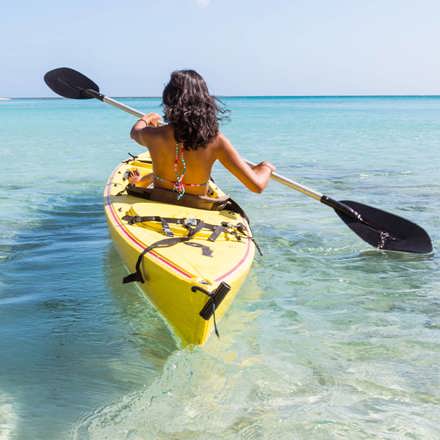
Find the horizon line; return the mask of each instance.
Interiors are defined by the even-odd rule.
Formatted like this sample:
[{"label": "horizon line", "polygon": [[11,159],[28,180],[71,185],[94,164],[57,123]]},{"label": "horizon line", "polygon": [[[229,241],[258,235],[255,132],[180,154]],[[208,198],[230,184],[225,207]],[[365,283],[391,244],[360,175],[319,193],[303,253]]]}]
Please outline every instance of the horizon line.
[{"label": "horizon line", "polygon": [[[309,95],[212,95],[218,98],[362,98],[360,97],[372,98],[376,97],[379,98],[393,98],[399,97],[403,98],[410,97],[440,97],[440,94],[315,94]],[[29,99],[69,99],[64,97],[52,96],[26,96],[24,97],[0,97],[0,100],[4,99],[6,100]],[[114,96],[114,98],[125,99],[161,99],[161,96]]]}]

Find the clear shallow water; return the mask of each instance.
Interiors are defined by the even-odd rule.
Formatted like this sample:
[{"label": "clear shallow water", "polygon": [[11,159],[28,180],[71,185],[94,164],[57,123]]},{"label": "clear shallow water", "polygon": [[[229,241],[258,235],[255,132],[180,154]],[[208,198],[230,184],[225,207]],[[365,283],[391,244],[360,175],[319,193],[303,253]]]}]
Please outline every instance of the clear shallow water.
[{"label": "clear shallow water", "polygon": [[[335,439],[339,438],[440,439],[440,290],[438,254],[428,257],[383,254],[370,249],[345,227],[331,210],[301,195],[273,183],[262,196],[250,194],[218,167],[215,177],[247,210],[265,255],[256,259],[251,276],[220,326],[221,340],[212,337],[205,348],[180,351],[161,319],[132,286],[122,286],[123,267],[108,238],[101,200],[103,185],[114,166],[130,152],[142,151],[127,138],[132,118],[99,103],[55,100],[17,100],[0,103],[0,154],[4,165],[0,190],[0,439],[207,439]],[[232,120],[223,129],[244,155],[252,160],[269,159],[278,165],[278,171],[335,198],[357,200],[400,214],[426,227],[438,249],[440,242],[440,98],[376,98],[237,98],[224,100],[232,111]],[[124,102],[145,111],[159,110],[157,99],[131,99]]]}]

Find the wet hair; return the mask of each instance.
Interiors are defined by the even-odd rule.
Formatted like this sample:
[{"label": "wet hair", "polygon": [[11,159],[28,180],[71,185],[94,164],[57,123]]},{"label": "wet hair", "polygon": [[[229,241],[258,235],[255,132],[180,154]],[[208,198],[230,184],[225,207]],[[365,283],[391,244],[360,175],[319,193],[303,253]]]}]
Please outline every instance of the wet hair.
[{"label": "wet hair", "polygon": [[162,104],[164,108],[164,117],[165,121],[173,125],[175,138],[177,143],[182,143],[186,150],[195,149],[205,146],[216,137],[219,131],[218,123],[226,112],[221,102],[209,94],[208,88],[202,76],[193,70],[181,70],[172,72],[170,80],[163,91],[162,100]]}]

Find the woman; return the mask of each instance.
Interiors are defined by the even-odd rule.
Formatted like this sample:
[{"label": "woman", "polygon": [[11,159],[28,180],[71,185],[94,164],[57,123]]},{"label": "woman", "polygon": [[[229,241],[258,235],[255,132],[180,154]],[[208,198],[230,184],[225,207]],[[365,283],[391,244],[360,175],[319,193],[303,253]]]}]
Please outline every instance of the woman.
[{"label": "woman", "polygon": [[166,125],[160,125],[161,117],[158,113],[148,113],[137,121],[131,131],[131,137],[139,144],[149,148],[153,165],[154,173],[141,177],[136,170],[132,171],[128,181],[136,186],[147,187],[152,183],[157,187],[176,191],[178,200],[186,193],[196,195],[206,195],[212,167],[217,159],[251,191],[261,193],[265,188],[275,167],[266,161],[252,167],[243,160],[226,137],[220,132],[218,127],[219,113],[225,112],[217,104],[216,99],[210,95],[206,83],[198,73],[192,70],[180,70],[172,73],[170,80],[163,92],[163,103]]}]

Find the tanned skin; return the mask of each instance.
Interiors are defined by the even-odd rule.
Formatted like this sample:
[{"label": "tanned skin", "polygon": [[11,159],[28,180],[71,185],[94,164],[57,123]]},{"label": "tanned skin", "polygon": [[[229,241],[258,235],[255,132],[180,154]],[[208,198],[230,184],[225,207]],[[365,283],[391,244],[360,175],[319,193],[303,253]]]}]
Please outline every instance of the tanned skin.
[{"label": "tanned skin", "polygon": [[[260,194],[266,187],[275,168],[271,163],[265,161],[251,167],[244,161],[228,139],[220,132],[206,147],[195,150],[184,150],[184,156],[187,168],[184,178],[184,183],[191,183],[198,184],[207,182],[210,178],[212,167],[216,160],[220,161],[222,165],[251,191]],[[158,113],[148,113],[136,122],[131,131],[131,137],[139,144],[149,149],[153,164],[154,174],[169,181],[175,181],[176,177],[174,169],[174,164],[176,153],[176,142],[172,125],[160,125],[161,117]],[[129,181],[137,186],[146,187],[153,183],[153,174],[141,177],[137,171],[133,171],[129,177]],[[186,186],[186,193],[197,195],[206,195],[207,187],[197,187]],[[155,185],[168,189],[173,189],[173,184],[156,180]]]}]

